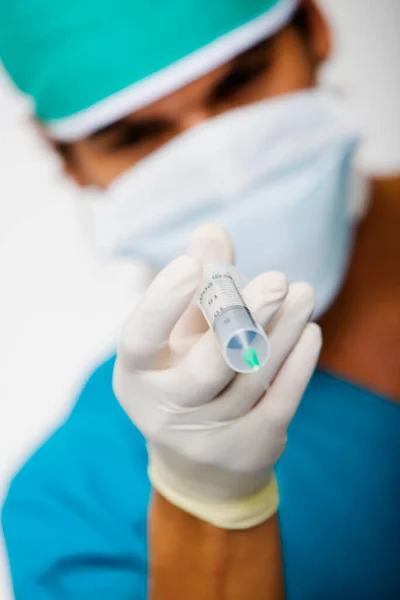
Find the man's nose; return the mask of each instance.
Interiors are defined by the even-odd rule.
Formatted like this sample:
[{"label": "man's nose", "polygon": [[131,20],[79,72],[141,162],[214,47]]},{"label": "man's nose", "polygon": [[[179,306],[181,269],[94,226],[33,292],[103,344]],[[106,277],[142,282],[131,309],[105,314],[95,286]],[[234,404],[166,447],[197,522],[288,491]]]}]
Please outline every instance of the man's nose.
[{"label": "man's nose", "polygon": [[195,126],[200,124],[210,118],[211,116],[210,112],[206,108],[200,107],[188,111],[180,116],[180,128],[182,132],[187,130]]}]

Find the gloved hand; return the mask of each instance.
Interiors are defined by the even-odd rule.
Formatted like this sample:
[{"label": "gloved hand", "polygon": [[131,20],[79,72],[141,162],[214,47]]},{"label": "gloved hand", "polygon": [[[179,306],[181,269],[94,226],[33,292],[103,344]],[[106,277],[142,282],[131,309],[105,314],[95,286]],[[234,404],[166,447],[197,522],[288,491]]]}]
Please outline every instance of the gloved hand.
[{"label": "gloved hand", "polygon": [[149,452],[149,473],[153,486],[168,500],[185,511],[219,527],[231,529],[249,528],[269,518],[277,510],[278,494],[273,468],[285,448],[287,429],[315,367],[321,346],[320,327],[309,322],[314,306],[314,292],[306,283],[288,285],[285,275],[275,272],[265,273],[250,282],[244,293],[246,302],[269,336],[271,352],[268,362],[259,372],[248,375],[236,374],[225,363],[212,331],[208,329],[200,312],[191,302],[202,278],[202,265],[199,259],[230,260],[232,254],[229,238],[217,225],[200,228],[194,237],[189,251],[193,256],[184,256],[172,262],[155,278],[124,329],[114,370],[114,391],[125,411],[147,439]]}]

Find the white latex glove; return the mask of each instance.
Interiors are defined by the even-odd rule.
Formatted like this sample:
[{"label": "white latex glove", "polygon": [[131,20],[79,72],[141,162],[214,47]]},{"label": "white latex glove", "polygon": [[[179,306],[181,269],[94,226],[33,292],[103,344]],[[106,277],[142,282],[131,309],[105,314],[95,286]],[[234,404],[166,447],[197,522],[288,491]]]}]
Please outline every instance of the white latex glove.
[{"label": "white latex glove", "polygon": [[190,304],[202,278],[202,265],[198,258],[229,260],[232,254],[229,239],[223,230],[216,226],[201,227],[193,239],[190,250],[192,256],[184,256],[174,261],[159,274],[150,286],[125,328],[120,345],[114,373],[114,390],[123,408],[148,440],[150,462],[149,473],[153,486],[172,503],[189,513],[222,528],[238,529],[251,527],[269,518],[277,510],[278,496],[273,468],[285,448],[287,429],[316,365],[321,345],[320,327],[308,322],[315,306],[313,289],[303,282],[288,286],[285,275],[275,272],[265,273],[250,282],[244,293],[246,302],[269,336],[271,355],[266,365],[255,374],[235,374],[225,363],[212,331],[208,330],[200,311]]}]

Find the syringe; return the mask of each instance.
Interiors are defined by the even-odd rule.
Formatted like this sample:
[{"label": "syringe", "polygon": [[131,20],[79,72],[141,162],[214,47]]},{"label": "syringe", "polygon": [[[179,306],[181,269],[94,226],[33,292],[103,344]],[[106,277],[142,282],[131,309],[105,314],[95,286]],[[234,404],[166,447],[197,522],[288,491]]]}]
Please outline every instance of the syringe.
[{"label": "syringe", "polygon": [[245,303],[240,290],[237,276],[233,265],[219,262],[204,264],[204,277],[197,300],[202,311],[210,327],[214,332],[226,362],[235,371],[241,373],[251,373],[263,367],[269,356],[270,348],[268,339],[263,329],[255,320]]}]

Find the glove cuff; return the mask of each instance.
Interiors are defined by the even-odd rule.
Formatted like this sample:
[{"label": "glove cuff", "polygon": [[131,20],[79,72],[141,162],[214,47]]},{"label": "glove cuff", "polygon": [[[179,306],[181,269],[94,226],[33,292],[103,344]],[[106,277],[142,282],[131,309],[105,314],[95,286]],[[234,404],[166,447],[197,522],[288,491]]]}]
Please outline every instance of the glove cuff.
[{"label": "glove cuff", "polygon": [[192,493],[190,489],[173,489],[166,481],[156,462],[150,462],[149,469],[149,476],[153,486],[165,499],[185,512],[199,519],[207,522],[221,529],[238,530],[250,529],[268,520],[277,510],[279,503],[278,485],[274,473],[272,473],[265,486],[259,491],[251,496],[244,499],[227,500],[202,498]]}]

